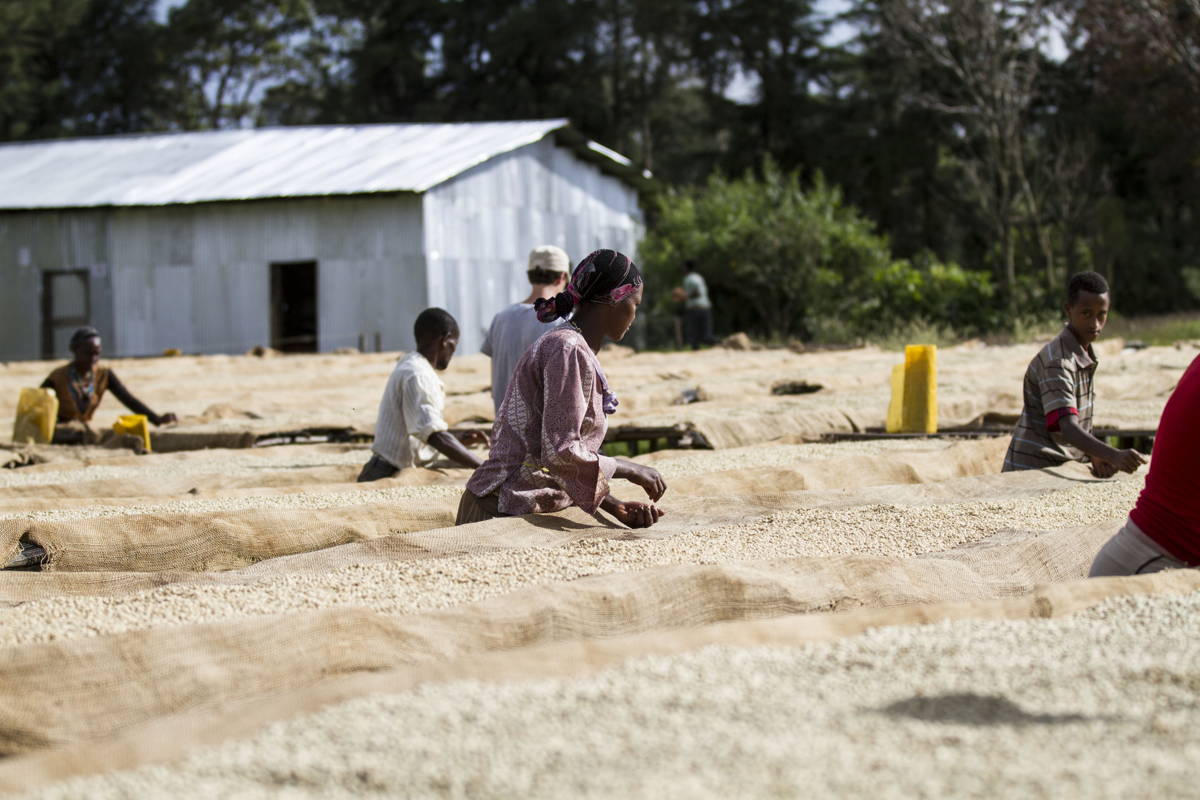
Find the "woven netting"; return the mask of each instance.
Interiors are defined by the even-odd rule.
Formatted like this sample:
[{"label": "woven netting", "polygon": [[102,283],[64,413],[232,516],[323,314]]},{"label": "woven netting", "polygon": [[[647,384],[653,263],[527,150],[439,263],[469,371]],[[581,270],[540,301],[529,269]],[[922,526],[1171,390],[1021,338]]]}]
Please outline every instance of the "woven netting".
[{"label": "woven netting", "polygon": [[[24,518],[0,520],[0,557],[16,554],[22,540],[42,546],[48,554],[47,570],[70,572],[142,572],[226,570],[285,555],[311,552],[335,545],[452,525],[465,470],[443,472],[412,471],[386,483],[413,495],[399,495],[376,502],[360,502],[375,490],[346,485],[328,508],[222,510],[197,498],[201,510],[191,513],[135,513],[147,503],[139,497],[135,502],[103,500],[111,515],[43,521]],[[696,525],[720,521],[700,512],[706,498],[716,496],[761,509],[795,505],[778,496],[792,492],[831,487],[851,488],[901,483],[932,483],[955,477],[995,473],[1003,448],[1001,440],[962,443],[942,452],[899,455],[886,459],[863,457],[839,460],[837,470],[819,461],[787,468],[742,469],[712,473],[685,481],[673,490],[672,501],[687,500],[678,510]],[[31,486],[28,491],[72,490],[106,492],[117,488],[102,482],[71,483],[61,487]],[[194,475],[167,481],[177,488],[197,481]],[[288,495],[275,492],[271,499],[287,504]],[[229,505],[230,497],[224,494],[220,505]],[[18,502],[32,505],[25,497]]]},{"label": "woven netting", "polygon": [[[850,555],[699,564],[682,563],[525,588],[441,611],[396,615],[352,607],[225,619],[216,623],[154,626],[101,636],[79,635],[7,649],[0,673],[0,752],[16,753],[114,735],[125,729],[194,708],[215,708],[314,686],[337,676],[402,668],[548,644],[683,630],[720,622],[951,601],[976,601],[1027,594],[1038,586],[1081,578],[1096,551],[1120,520],[1079,529],[1009,531],[942,552],[907,558]],[[0,596],[11,603],[73,594],[76,606],[89,596],[124,595],[174,583],[193,586],[196,602],[203,603],[205,585],[248,585],[265,597],[286,591],[290,575],[333,573],[353,565],[453,559],[458,556],[561,548],[588,538],[637,541],[637,534],[599,523],[576,510],[532,519],[499,519],[470,526],[386,535],[379,508],[369,507],[356,516],[352,507],[324,516],[309,513],[258,518],[263,525],[286,519],[293,525],[380,533],[377,539],[279,558],[228,572],[184,573],[191,555],[175,546],[159,548],[158,557],[181,559],[171,571],[152,573],[91,572],[11,573],[0,576]],[[688,483],[672,501],[672,515],[644,535],[665,541],[694,530],[712,530],[781,508],[813,508],[817,526],[823,513],[875,503],[898,490],[896,484],[870,485],[869,464],[876,464],[875,479],[920,478],[922,463],[941,477],[969,470],[982,454],[991,459],[995,445],[967,443],[937,454],[902,454],[834,460],[823,467],[866,485],[860,490],[786,491],[786,486],[759,488],[762,503],[750,506],[737,491],[757,485],[762,476],[747,475],[724,496],[714,495],[704,479]],[[1084,468],[1008,475],[966,476],[903,488],[925,491],[928,502],[942,503],[971,498],[1035,498],[1087,480]],[[80,525],[93,542],[120,529]],[[178,526],[155,518],[149,530],[167,536]],[[20,604],[6,612],[6,622],[20,624]],[[244,538],[225,540],[251,542],[257,529],[247,525]],[[52,663],[54,681],[41,679]]]},{"label": "woven netting", "polygon": [[[0,572],[0,623],[13,643],[0,649],[0,752],[0,788],[23,788],[66,777],[176,758],[190,749],[252,733],[262,725],[345,699],[437,680],[472,677],[494,680],[579,673],[642,654],[679,652],[712,643],[787,644],[858,633],[868,627],[974,616],[1015,618],[1068,613],[1114,593],[1190,591],[1200,584],[1192,572],[1147,579],[1080,582],[1098,548],[1123,521],[1111,508],[1085,527],[1052,523],[1081,516],[1069,506],[1100,494],[1133,497],[1141,477],[1099,482],[1082,466],[997,475],[1006,441],[984,439],[918,450],[833,448],[825,458],[810,445],[646,456],[668,475],[667,517],[648,531],[632,531],[577,510],[448,528],[466,472],[415,471],[375,487],[346,482],[364,451],[323,447],[292,456],[220,455],[211,469],[198,455],[179,458],[170,492],[190,482],[206,487],[186,501],[128,491],[124,473],[89,481],[99,468],[54,471],[42,464],[7,497],[0,489],[0,510],[36,500],[48,504],[35,517],[0,519],[4,548],[11,553],[22,538],[42,544],[51,553],[48,572]],[[403,607],[357,598],[358,581],[388,581],[394,595],[440,586],[450,600]],[[930,526],[907,547],[900,527],[943,519],[945,530]],[[592,557],[595,567],[565,573],[543,565],[554,558],[569,566]],[[131,458],[101,468],[136,470],[154,461]],[[294,600],[315,585],[326,593],[299,607]],[[38,635],[37,620],[53,620],[57,634]],[[816,554],[758,558],[755,553],[787,551]],[[250,484],[259,479],[283,483],[261,492]],[[1024,522],[996,526],[1007,515]],[[215,511],[209,502],[239,507]]]},{"label": "woven netting", "polygon": [[[0,674],[0,746],[9,754],[56,748],[0,765],[0,786],[26,787],[43,781],[178,757],[190,749],[252,732],[262,725],[352,697],[407,688],[422,682],[468,678],[508,680],[582,673],[640,655],[680,652],[715,643],[743,645],[792,644],[851,635],[875,626],[917,624],[943,619],[1044,617],[1076,611],[1109,596],[1136,593],[1181,593],[1200,589],[1200,575],[1191,571],[1148,577],[1034,586],[1083,569],[1082,553],[1101,540],[1107,530],[1057,532],[971,554],[894,563],[849,558],[818,565],[804,561],[675,568],[587,579],[436,614],[393,617],[360,610],[329,610],[221,624],[162,629],[34,646],[12,653]],[[43,680],[48,663],[56,664],[53,682]],[[1021,599],[997,602],[986,598],[1021,594]],[[849,607],[859,610],[846,613],[812,613]],[[1003,582],[986,576],[1007,571]]]}]

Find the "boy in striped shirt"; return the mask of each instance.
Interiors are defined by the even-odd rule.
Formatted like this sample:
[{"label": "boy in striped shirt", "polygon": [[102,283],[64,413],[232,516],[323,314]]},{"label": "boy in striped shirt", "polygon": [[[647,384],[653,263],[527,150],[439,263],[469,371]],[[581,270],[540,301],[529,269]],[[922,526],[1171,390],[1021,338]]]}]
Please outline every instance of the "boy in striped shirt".
[{"label": "boy in striped shirt", "polygon": [[1104,278],[1094,271],[1074,275],[1069,282],[1065,307],[1067,322],[1060,334],[1040,351],[1027,368],[1024,383],[1024,407],[1005,458],[1003,472],[1049,467],[1072,461],[1090,461],[1093,474],[1102,478],[1110,477],[1118,471],[1133,473],[1146,459],[1134,449],[1118,450],[1091,435],[1094,395],[1094,375],[1098,362],[1092,346],[1106,323],[1109,309],[1109,288]]}]

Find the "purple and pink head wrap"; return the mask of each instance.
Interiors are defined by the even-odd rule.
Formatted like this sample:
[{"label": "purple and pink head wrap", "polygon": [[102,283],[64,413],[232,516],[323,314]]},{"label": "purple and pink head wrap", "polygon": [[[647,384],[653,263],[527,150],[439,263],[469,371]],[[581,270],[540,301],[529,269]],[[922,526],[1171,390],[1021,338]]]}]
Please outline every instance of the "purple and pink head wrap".
[{"label": "purple and pink head wrap", "polygon": [[[614,250],[602,249],[591,253],[578,264],[565,291],[550,299],[539,299],[535,301],[535,311],[539,320],[546,323],[569,316],[580,303],[587,302],[614,305],[632,295],[643,282],[642,275],[634,263],[626,256]],[[597,373],[603,398],[603,410],[607,416],[615,412],[619,403],[617,396],[610,388],[603,370],[597,367]]]},{"label": "purple and pink head wrap", "polygon": [[591,253],[578,264],[565,290],[550,299],[539,299],[535,301],[535,309],[538,319],[545,323],[569,316],[579,303],[590,302],[611,305],[620,302],[636,291],[643,281],[640,271],[628,257],[614,250],[602,249]]}]

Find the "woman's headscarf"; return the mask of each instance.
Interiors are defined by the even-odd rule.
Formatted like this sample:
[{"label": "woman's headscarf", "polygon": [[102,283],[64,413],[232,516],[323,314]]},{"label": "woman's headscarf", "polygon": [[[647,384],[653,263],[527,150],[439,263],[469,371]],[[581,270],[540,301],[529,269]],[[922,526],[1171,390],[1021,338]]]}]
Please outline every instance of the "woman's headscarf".
[{"label": "woman's headscarf", "polygon": [[[539,299],[535,301],[535,309],[538,319],[545,323],[570,315],[579,303],[586,302],[614,305],[634,293],[643,282],[641,273],[630,259],[617,251],[602,249],[591,253],[579,263],[565,291],[558,294],[553,299]],[[603,398],[603,410],[607,416],[615,412],[619,403],[617,396],[610,388],[603,370],[597,364],[597,373]]]},{"label": "woman's headscarf", "polygon": [[573,275],[565,290],[550,299],[539,299],[535,301],[535,309],[538,319],[545,323],[570,315],[577,305],[583,302],[591,302],[611,305],[619,302],[634,292],[643,282],[642,275],[634,263],[626,256],[614,250],[602,249],[593,252],[583,259],[576,267]]}]

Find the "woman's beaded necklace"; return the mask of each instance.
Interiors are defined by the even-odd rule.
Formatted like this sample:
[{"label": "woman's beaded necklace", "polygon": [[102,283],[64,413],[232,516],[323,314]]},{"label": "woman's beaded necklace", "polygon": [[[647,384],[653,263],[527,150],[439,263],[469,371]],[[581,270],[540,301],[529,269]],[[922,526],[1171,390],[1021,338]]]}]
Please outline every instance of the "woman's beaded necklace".
[{"label": "woman's beaded necklace", "polygon": [[81,375],[72,362],[69,368],[69,387],[78,408],[81,412],[86,411],[95,392],[95,374],[94,369],[89,371],[85,375]]}]

